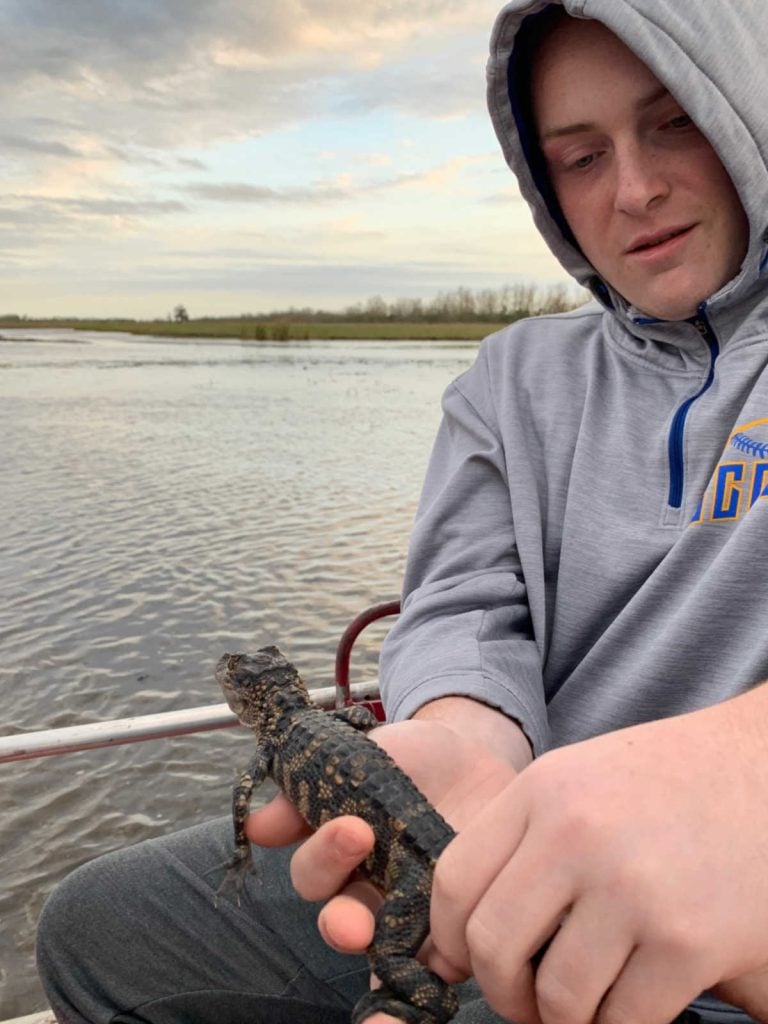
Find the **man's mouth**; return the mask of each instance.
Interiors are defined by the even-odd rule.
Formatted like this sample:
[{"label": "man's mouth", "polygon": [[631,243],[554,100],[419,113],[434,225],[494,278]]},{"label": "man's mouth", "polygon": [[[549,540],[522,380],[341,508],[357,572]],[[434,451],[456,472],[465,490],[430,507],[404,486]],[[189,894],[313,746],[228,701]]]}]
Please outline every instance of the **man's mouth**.
[{"label": "man's mouth", "polygon": [[670,229],[666,231],[650,235],[643,236],[633,241],[626,251],[630,254],[644,251],[658,247],[671,240],[689,232],[694,225],[687,225],[682,227]]}]

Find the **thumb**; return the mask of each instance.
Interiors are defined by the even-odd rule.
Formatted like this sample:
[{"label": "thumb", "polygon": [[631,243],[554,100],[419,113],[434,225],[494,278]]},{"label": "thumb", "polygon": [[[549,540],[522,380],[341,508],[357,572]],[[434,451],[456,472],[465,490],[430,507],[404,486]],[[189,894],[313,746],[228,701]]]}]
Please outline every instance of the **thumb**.
[{"label": "thumb", "polygon": [[716,986],[712,991],[718,998],[741,1008],[757,1021],[768,1024],[768,964],[762,968]]}]

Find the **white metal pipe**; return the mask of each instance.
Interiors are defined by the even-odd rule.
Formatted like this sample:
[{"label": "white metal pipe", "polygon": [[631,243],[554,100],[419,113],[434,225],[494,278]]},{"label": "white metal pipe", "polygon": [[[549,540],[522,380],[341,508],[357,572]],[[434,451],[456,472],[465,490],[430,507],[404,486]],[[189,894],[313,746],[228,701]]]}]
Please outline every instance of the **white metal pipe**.
[{"label": "white metal pipe", "polygon": [[[226,703],[204,707],[192,708],[115,720],[19,734],[0,737],[0,763],[56,755],[90,749],[107,747],[236,726],[238,721]],[[324,687],[309,691],[314,702],[324,709],[332,709],[337,703],[337,687]],[[354,700],[370,700],[378,697],[378,683],[376,679],[351,685]]]}]

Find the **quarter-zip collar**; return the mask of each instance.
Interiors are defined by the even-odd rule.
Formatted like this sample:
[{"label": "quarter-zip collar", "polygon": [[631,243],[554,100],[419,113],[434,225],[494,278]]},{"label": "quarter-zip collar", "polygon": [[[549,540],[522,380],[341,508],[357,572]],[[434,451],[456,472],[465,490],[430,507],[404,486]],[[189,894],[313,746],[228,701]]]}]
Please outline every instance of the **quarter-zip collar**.
[{"label": "quarter-zip collar", "polygon": [[[632,354],[673,372],[696,372],[709,361],[709,352],[694,324],[696,317],[681,321],[665,321],[647,317],[640,311],[626,304],[622,297],[605,290],[612,304],[602,303],[608,314],[605,318],[606,333],[613,344]],[[729,284],[698,310],[705,309],[708,322],[717,338],[719,351],[730,354],[742,346],[763,342],[768,345],[768,289],[763,279],[763,275],[756,275],[748,285],[744,275]]]}]

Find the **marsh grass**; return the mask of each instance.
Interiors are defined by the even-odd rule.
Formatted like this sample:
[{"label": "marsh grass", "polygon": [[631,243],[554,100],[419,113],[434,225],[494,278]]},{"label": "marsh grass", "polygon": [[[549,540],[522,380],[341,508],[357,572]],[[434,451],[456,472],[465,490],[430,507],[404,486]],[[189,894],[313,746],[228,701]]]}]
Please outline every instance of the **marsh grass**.
[{"label": "marsh grass", "polygon": [[288,321],[240,318],[202,318],[179,322],[163,320],[101,319],[95,320],[58,318],[50,319],[0,318],[0,328],[69,328],[92,331],[119,332],[162,337],[239,339],[245,341],[340,340],[479,340],[506,324],[502,323],[475,322],[373,321]]}]

